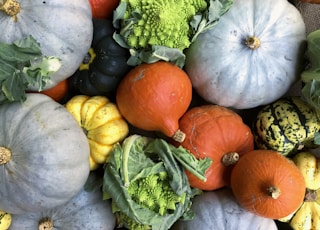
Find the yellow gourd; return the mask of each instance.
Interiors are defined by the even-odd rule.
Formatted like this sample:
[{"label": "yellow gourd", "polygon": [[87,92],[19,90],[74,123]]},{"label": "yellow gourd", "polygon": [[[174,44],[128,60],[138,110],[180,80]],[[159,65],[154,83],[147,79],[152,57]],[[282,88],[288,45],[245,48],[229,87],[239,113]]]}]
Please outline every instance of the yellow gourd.
[{"label": "yellow gourd", "polygon": [[124,139],[129,134],[129,128],[127,123],[120,113],[116,104],[111,102],[109,99],[103,96],[94,96],[76,95],[69,100],[65,105],[67,109],[75,118],[84,131],[88,139],[90,147],[90,169],[91,171],[96,169],[108,160],[110,152],[114,144]]},{"label": "yellow gourd", "polygon": [[12,221],[11,214],[4,211],[0,210],[0,230],[5,230],[9,229],[9,227],[11,224],[11,219]]},{"label": "yellow gourd", "polygon": [[320,229],[320,158],[309,152],[303,152],[296,154],[293,158],[293,160],[302,173],[305,179],[306,186],[306,190],[305,199],[301,206],[292,214],[284,218],[280,219],[280,221],[289,223],[291,227],[295,230],[305,230]]}]

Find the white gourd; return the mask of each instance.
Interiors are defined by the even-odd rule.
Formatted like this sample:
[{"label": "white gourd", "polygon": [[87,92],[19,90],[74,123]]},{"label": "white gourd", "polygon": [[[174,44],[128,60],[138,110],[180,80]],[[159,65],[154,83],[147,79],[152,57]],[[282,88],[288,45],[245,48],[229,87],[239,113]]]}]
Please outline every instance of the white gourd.
[{"label": "white gourd", "polygon": [[78,230],[82,229],[85,230],[111,230],[115,229],[116,223],[115,215],[112,213],[111,202],[110,200],[102,200],[102,192],[98,189],[91,191],[87,191],[83,188],[79,193],[66,203],[54,208],[35,213],[29,213],[14,215],[13,214],[10,229],[29,230],[43,229],[50,230],[50,228],[42,228],[45,226],[53,226],[53,229]]},{"label": "white gourd", "polygon": [[56,102],[46,95],[40,94],[27,94],[27,100],[22,103],[18,102],[0,105],[0,206],[0,210],[13,214],[17,214],[29,212],[37,212],[63,204],[78,193],[88,178],[89,172],[89,156],[90,152],[87,138],[81,128],[73,117],[64,106]]},{"label": "white gourd", "polygon": [[[237,109],[247,109],[270,103],[284,95],[295,82],[299,79],[299,75],[302,68],[302,60],[305,49],[306,31],[303,19],[299,11],[290,3],[286,0],[234,0],[233,6],[221,17],[216,26],[200,35],[186,52],[186,61],[185,68],[197,93],[208,102]],[[248,46],[245,41],[248,40],[255,43]],[[253,48],[257,43],[261,46]]]},{"label": "white gourd", "polygon": [[197,229],[206,230],[210,230],[214,229],[221,230],[251,230],[255,229],[264,230],[278,230],[274,220],[258,216],[242,208],[236,201],[230,189],[226,188],[212,191],[206,191],[193,199],[191,210],[194,212],[194,219],[187,221],[180,220],[175,223],[172,230],[193,230]]}]

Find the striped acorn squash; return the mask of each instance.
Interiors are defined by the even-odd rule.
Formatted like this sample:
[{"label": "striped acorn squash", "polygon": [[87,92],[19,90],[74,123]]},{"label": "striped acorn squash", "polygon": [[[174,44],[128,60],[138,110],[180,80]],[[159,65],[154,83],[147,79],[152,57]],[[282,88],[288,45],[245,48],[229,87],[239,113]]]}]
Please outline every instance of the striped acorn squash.
[{"label": "striped acorn squash", "polygon": [[284,155],[288,155],[293,154],[297,151],[303,149],[304,147],[311,148],[319,147],[314,143],[315,135],[320,129],[320,124],[316,112],[305,102],[299,97],[293,97],[293,96],[280,99],[261,108],[258,113],[254,121],[252,130],[257,147],[261,149],[268,149],[277,151]]}]

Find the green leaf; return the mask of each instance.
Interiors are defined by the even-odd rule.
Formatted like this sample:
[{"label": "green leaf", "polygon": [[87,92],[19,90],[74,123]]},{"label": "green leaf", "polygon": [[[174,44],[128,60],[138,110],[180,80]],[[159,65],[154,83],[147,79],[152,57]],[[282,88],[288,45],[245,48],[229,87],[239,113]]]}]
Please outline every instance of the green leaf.
[{"label": "green leaf", "polygon": [[191,27],[193,31],[193,36],[190,42],[194,42],[200,34],[214,27],[218,22],[221,16],[225,14],[230,8],[233,4],[233,0],[210,0],[209,2],[209,6],[204,14],[200,15],[195,15],[193,19],[190,23]]},{"label": "green leaf", "polygon": [[305,83],[302,89],[302,98],[310,104],[314,108],[319,112],[320,110],[320,30],[317,30],[310,33],[307,37],[307,46],[306,57],[310,64],[308,68],[302,72],[301,76],[301,80]]},{"label": "green leaf", "polygon": [[39,91],[42,90],[46,83],[51,78],[49,77],[61,67],[61,60],[55,57],[47,57],[42,55],[40,44],[31,36],[26,37],[16,41],[11,44],[0,43],[0,82],[1,86],[0,97],[0,104],[18,101],[23,102],[25,99],[25,91],[30,86],[38,86]]}]

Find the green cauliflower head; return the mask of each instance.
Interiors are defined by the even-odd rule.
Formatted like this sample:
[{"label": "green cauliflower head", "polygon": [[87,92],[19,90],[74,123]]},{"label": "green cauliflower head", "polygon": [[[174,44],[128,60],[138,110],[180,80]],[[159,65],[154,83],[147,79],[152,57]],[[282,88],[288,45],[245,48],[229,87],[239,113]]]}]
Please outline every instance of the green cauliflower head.
[{"label": "green cauliflower head", "polygon": [[172,48],[176,48],[182,51],[186,48],[189,47],[192,34],[190,26],[190,22],[195,15],[203,11],[207,8],[207,0],[121,0],[121,2],[126,4],[126,8],[122,22],[122,30],[120,33],[125,39],[126,43],[132,48],[137,49],[147,48],[148,46],[157,45]]}]

